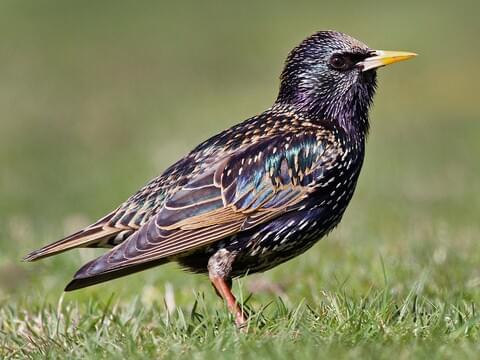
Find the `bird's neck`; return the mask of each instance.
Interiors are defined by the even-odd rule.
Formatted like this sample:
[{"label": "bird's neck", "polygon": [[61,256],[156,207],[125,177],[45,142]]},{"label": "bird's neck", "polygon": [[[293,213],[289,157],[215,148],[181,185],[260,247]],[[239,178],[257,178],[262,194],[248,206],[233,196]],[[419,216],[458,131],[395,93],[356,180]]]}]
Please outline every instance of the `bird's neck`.
[{"label": "bird's neck", "polygon": [[297,111],[302,113],[312,121],[323,123],[329,122],[333,125],[341,127],[349,137],[359,140],[364,141],[369,132],[369,110],[375,91],[376,83],[366,84],[360,83],[356,84],[343,93],[339,93],[335,91],[319,91],[319,89],[314,87],[290,86],[292,83],[282,83],[276,104],[283,104],[293,108]]},{"label": "bird's neck", "polygon": [[311,121],[321,124],[329,123],[333,126],[341,128],[347,136],[356,141],[364,142],[368,134],[369,128],[368,104],[363,104],[355,101],[345,102],[339,101],[338,103],[327,105],[321,101],[306,100],[301,96],[289,101],[281,100],[277,100],[276,104],[282,106],[287,106],[302,114]]}]

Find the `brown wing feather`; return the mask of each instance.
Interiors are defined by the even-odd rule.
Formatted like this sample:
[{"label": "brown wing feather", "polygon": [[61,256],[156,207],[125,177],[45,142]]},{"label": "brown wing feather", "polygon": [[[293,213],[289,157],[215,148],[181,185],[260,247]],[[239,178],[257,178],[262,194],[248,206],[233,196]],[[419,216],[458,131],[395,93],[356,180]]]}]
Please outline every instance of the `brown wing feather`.
[{"label": "brown wing feather", "polygon": [[100,242],[106,238],[110,237],[125,229],[119,229],[109,226],[108,223],[115,213],[112,212],[95,223],[71,235],[31,252],[23,258],[24,261],[34,261],[60,253],[76,247],[87,247],[91,246],[95,243]]}]

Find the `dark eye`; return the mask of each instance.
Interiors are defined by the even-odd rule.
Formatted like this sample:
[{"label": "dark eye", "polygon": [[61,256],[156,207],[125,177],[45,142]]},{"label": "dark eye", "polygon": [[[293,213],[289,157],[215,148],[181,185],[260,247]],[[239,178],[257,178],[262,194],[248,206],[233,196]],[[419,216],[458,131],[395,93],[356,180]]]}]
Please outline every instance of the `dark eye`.
[{"label": "dark eye", "polygon": [[337,54],[335,54],[330,58],[329,63],[331,67],[337,70],[346,70],[352,67],[352,60],[347,57],[343,55]]}]

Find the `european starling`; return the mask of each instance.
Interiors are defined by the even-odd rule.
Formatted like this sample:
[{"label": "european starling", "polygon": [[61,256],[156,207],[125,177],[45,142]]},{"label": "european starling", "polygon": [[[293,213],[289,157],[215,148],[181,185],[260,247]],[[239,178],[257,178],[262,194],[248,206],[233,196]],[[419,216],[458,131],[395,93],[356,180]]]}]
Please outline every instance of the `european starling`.
[{"label": "european starling", "polygon": [[100,247],[113,249],[80,268],[65,290],[70,291],[113,279],[172,261],[193,272],[208,274],[217,294],[224,298],[239,327],[247,320],[231,291],[231,278],[267,270],[304,252],[332,230],[339,222],[353,194],[364,158],[366,137],[369,129],[368,111],[375,93],[377,68],[413,57],[414,53],[373,50],[361,42],[343,33],[332,31],[320,31],[307,38],[291,51],[283,69],[278,97],[268,110],[208,139],[147,184],[116,209],[86,228],[27,255],[24,260],[32,261],[78,247]]}]

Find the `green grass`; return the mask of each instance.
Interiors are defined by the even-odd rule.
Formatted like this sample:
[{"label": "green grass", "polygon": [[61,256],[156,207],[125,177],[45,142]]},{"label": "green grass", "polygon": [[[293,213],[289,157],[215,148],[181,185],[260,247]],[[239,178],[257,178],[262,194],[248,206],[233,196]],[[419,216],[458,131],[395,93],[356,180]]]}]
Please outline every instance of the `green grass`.
[{"label": "green grass", "polygon": [[105,302],[91,301],[82,304],[67,303],[62,296],[57,304],[39,304],[24,312],[21,304],[10,306],[1,311],[4,330],[15,329],[9,343],[4,346],[4,350],[19,358],[31,356],[59,358],[112,357],[135,358],[169,357],[176,358],[209,358],[217,356],[241,358],[262,357],[286,358],[348,355],[380,359],[400,356],[423,355],[427,357],[436,354],[448,355],[450,346],[458,347],[451,355],[473,355],[479,350],[478,339],[478,315],[473,304],[458,298],[447,304],[441,301],[432,301],[417,293],[424,284],[418,283],[410,292],[406,298],[400,299],[390,295],[387,288],[381,291],[371,291],[362,296],[351,296],[342,292],[336,293],[324,292],[322,301],[312,306],[303,303],[293,306],[288,306],[278,299],[262,307],[253,307],[246,334],[237,331],[223,309],[215,310],[198,294],[192,308],[188,310],[179,308],[168,311],[160,302],[145,307],[138,298],[131,301],[129,305],[114,303],[113,296]]},{"label": "green grass", "polygon": [[[479,6],[476,2],[399,2],[392,4],[371,1],[355,2],[238,2],[227,5],[211,2],[104,2],[6,1],[0,3],[0,231],[0,358],[293,358],[476,358],[479,351],[480,259],[480,129],[478,95],[480,47],[475,46],[480,27],[477,17]],[[63,294],[62,289],[79,267],[102,251],[78,250],[32,264],[19,262],[28,251],[61,237],[97,219],[205,138],[268,107],[276,94],[278,77],[286,52],[308,34],[327,27],[345,31],[378,48],[416,51],[419,58],[381,71],[365,165],[355,195],[340,227],[304,255],[268,272],[236,281],[235,290],[251,313],[248,334],[237,332],[224,305],[218,300],[206,278],[182,272],[173,264],[76,292]]]}]

